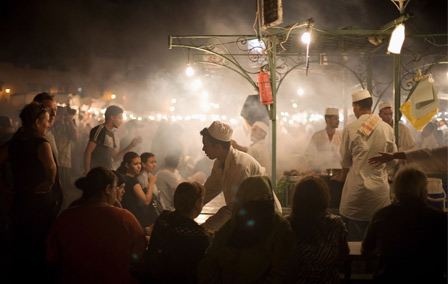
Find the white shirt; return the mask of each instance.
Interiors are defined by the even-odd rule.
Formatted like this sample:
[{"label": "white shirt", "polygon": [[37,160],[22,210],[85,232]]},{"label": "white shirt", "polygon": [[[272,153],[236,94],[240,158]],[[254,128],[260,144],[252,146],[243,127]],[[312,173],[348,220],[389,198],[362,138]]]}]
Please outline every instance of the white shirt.
[{"label": "white shirt", "polygon": [[[251,176],[261,175],[265,175],[265,170],[253,157],[246,153],[236,150],[231,145],[224,164],[216,159],[213,166],[211,174],[208,178],[204,185],[206,190],[204,201],[205,205],[220,193],[223,192],[226,205],[219,209],[217,213],[206,220],[206,221],[203,225],[206,229],[217,230],[220,228],[230,219],[232,210],[234,196],[242,182],[247,178]],[[276,210],[281,212],[281,206],[276,198]]]},{"label": "white shirt", "polygon": [[248,147],[247,153],[253,157],[258,161],[260,165],[266,169],[266,174],[270,175],[271,173],[271,158],[270,151],[267,146],[266,141],[265,139],[262,140],[257,142],[253,144]]},{"label": "white shirt", "polygon": [[167,169],[161,169],[156,175],[157,180],[156,183],[158,189],[160,202],[164,210],[174,211],[174,205],[173,203],[174,193],[177,187],[182,181],[182,177],[176,169],[174,173]]},{"label": "white shirt", "polygon": [[324,129],[314,133],[307,148],[306,153],[306,158],[309,170],[317,170],[324,171],[330,168],[340,168],[340,157],[339,150],[342,139],[342,132],[338,130],[334,132],[331,142],[326,131],[326,129]]},{"label": "white shirt", "polygon": [[403,151],[414,150],[418,149],[418,146],[414,139],[410,130],[408,127],[400,122],[399,124],[398,145],[398,151]]},{"label": "white shirt", "polygon": [[384,207],[390,204],[390,200],[388,178],[386,166],[392,166],[396,163],[393,161],[387,165],[383,164],[377,167],[368,163],[368,159],[379,154],[377,152],[396,152],[394,132],[391,126],[380,120],[370,135],[364,137],[358,130],[369,115],[366,114],[359,117],[359,119],[349,124],[344,128],[342,142],[340,149],[341,157],[341,164],[342,168],[350,168],[343,189],[340,206],[340,214],[347,218],[359,221],[369,221],[375,212]]}]

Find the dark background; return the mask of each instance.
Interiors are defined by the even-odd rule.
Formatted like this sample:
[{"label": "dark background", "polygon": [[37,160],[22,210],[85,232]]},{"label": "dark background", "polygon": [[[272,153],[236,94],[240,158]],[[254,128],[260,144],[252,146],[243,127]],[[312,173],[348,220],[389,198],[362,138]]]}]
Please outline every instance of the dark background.
[{"label": "dark background", "polygon": [[[168,50],[168,35],[229,34],[254,34],[252,27],[255,17],[255,1],[227,0],[171,0],[155,1],[133,0],[20,0],[16,1],[2,1],[0,9],[0,33],[2,38],[0,48],[0,60],[20,65],[27,64],[36,68],[44,68],[50,66],[62,68],[65,59],[92,54],[103,57],[123,58],[128,65],[147,73],[163,70],[169,71],[177,66],[176,60],[186,51],[178,50]],[[398,17],[399,11],[390,0],[309,0],[303,1],[283,0],[284,26],[313,17],[316,21],[315,27],[322,29],[334,29],[352,26],[362,29],[374,29]],[[447,33],[447,0],[415,0],[410,2],[405,12],[414,13],[414,18],[406,23],[406,31],[416,33]]]}]

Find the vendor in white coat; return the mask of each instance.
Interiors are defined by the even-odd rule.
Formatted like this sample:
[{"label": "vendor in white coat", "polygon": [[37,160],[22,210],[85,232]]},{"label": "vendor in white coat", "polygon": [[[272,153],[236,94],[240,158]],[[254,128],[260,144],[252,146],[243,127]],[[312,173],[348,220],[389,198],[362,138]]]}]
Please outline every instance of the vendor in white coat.
[{"label": "vendor in white coat", "polygon": [[[398,151],[405,151],[414,150],[418,149],[417,143],[415,141],[409,128],[403,124],[404,123],[399,122],[398,145]],[[392,106],[391,102],[383,102],[379,104],[379,115],[383,121],[389,124],[394,129],[394,124]]]},{"label": "vendor in white coat", "polygon": [[[229,125],[215,120],[208,128],[204,128],[200,133],[202,135],[203,149],[208,158],[215,160],[211,174],[207,179],[204,185],[206,190],[204,204],[206,204],[223,191],[226,205],[219,209],[217,213],[209,218],[206,222],[202,224],[207,230],[217,231],[230,219],[232,210],[233,200],[240,185],[247,177],[259,175],[265,175],[265,170],[253,157],[246,153],[236,150],[231,145],[232,129]],[[275,200],[276,210],[281,214],[281,206],[276,197]]]},{"label": "vendor in white coat", "polygon": [[271,174],[271,159],[270,150],[267,144],[266,138],[269,131],[269,126],[265,123],[261,121],[257,121],[252,125],[250,139],[254,143],[247,147],[239,145],[235,140],[231,140],[231,145],[236,149],[243,152],[247,153],[256,159],[260,164],[262,166],[266,169],[266,174],[269,175]]},{"label": "vendor in white coat", "polygon": [[360,90],[352,94],[353,110],[357,120],[349,124],[344,128],[342,142],[340,149],[342,172],[341,174],[332,178],[339,181],[345,181],[342,194],[339,212],[342,216],[347,225],[349,236],[349,241],[362,241],[364,233],[374,213],[380,209],[390,204],[390,197],[387,171],[385,166],[394,166],[394,162],[376,167],[368,163],[368,159],[378,154],[378,152],[396,152],[394,132],[391,126],[384,122],[379,116],[372,114],[371,109],[373,103],[370,93],[366,90]]},{"label": "vendor in white coat", "polygon": [[340,168],[340,158],[339,149],[342,139],[342,131],[337,130],[339,123],[339,109],[335,108],[327,108],[325,112],[325,119],[326,125],[325,129],[315,132],[312,137],[306,151],[306,158],[308,165],[308,169],[313,170],[317,170],[322,172],[330,168]]}]

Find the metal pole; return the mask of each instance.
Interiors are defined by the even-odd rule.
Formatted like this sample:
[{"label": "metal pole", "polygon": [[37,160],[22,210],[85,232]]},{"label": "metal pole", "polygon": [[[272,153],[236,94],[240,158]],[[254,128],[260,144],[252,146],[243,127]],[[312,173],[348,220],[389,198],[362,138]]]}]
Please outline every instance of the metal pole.
[{"label": "metal pole", "polygon": [[400,79],[401,75],[401,67],[400,69],[401,61],[401,54],[395,54],[394,57],[394,126],[395,142],[398,149],[399,129],[400,112],[401,98],[401,83]]},{"label": "metal pole", "polygon": [[346,85],[346,71],[345,68],[342,72],[342,91],[343,111],[344,123],[344,127],[347,125],[348,121],[348,109]]},{"label": "metal pole", "polygon": [[276,189],[276,131],[276,99],[277,95],[276,78],[276,35],[269,36],[271,47],[269,51],[268,50],[271,83],[271,87],[273,99],[273,103],[271,106],[270,116],[272,123],[272,182],[272,186],[275,193]]},{"label": "metal pole", "polygon": [[371,95],[373,94],[372,77],[372,58],[371,54],[369,54],[367,60],[367,89]]}]

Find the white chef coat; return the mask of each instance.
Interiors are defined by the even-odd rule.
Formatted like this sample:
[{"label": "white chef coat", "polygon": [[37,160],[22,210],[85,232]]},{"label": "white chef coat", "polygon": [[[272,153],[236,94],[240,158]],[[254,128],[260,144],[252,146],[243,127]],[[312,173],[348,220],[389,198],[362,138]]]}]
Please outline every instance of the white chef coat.
[{"label": "white chef coat", "polygon": [[390,204],[390,200],[388,178],[386,167],[390,167],[394,165],[394,160],[387,165],[384,164],[377,166],[368,163],[368,159],[379,154],[377,152],[395,152],[397,148],[394,142],[395,139],[392,127],[380,119],[380,120],[370,135],[366,136],[362,135],[359,130],[362,124],[370,116],[367,114],[360,116],[357,120],[349,124],[344,128],[342,142],[340,149],[342,168],[350,168],[343,189],[339,212],[343,216],[356,221],[369,221],[375,212],[384,207]]},{"label": "white chef coat", "polygon": [[[226,205],[219,209],[217,213],[206,220],[203,226],[208,229],[215,230],[215,231],[222,227],[231,217],[234,196],[240,185],[245,179],[251,176],[261,175],[265,175],[265,170],[253,157],[246,153],[236,150],[231,145],[224,164],[217,159],[215,161],[210,175],[204,185],[206,190],[204,201],[204,205],[210,201],[220,193],[223,192],[226,204]],[[276,209],[277,211],[281,212],[281,206],[274,194]]]},{"label": "white chef coat", "polygon": [[399,124],[398,145],[398,151],[403,151],[414,150],[418,149],[418,146],[414,139],[410,130],[407,126],[400,122]]},{"label": "white chef coat", "polygon": [[253,157],[258,161],[260,165],[266,169],[266,174],[270,175],[271,173],[271,161],[270,148],[269,150],[265,139],[262,140],[257,142],[253,144],[248,147],[247,153]]},{"label": "white chef coat", "polygon": [[330,142],[328,135],[325,128],[314,133],[307,148],[306,153],[306,158],[309,170],[319,170],[323,172],[327,169],[332,168],[340,168],[340,157],[339,150],[342,139],[342,131],[336,130]]}]

